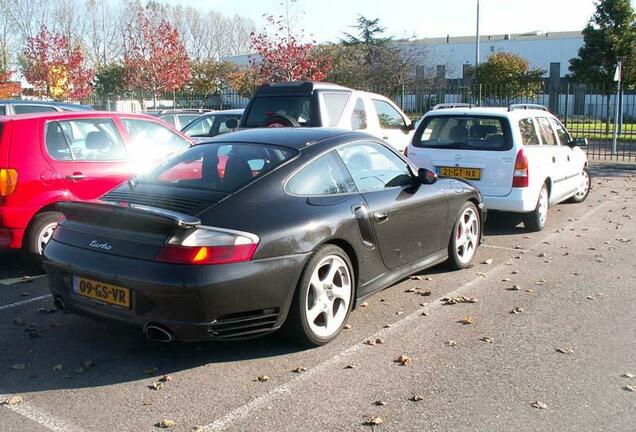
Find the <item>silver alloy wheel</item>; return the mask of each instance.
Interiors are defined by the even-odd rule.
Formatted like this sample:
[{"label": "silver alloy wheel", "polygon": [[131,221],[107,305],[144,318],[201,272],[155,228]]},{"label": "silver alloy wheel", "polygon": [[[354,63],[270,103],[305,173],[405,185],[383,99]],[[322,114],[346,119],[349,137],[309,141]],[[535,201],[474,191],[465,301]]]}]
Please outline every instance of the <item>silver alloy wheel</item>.
[{"label": "silver alloy wheel", "polygon": [[540,225],[543,226],[545,223],[547,216],[548,209],[549,205],[548,200],[548,195],[547,188],[543,187],[540,193],[538,205],[538,213]]},{"label": "silver alloy wheel", "polygon": [[352,283],[349,268],[343,259],[336,255],[329,255],[321,260],[314,269],[309,284],[305,306],[305,315],[311,331],[317,336],[323,338],[328,338],[334,335],[340,328],[346,318],[351,300],[352,294]]},{"label": "silver alloy wheel", "polygon": [[37,239],[37,243],[36,245],[38,254],[41,255],[45,246],[50,240],[57,225],[57,222],[53,222],[48,224],[44,226],[38,235]]},{"label": "silver alloy wheel", "polygon": [[458,220],[455,245],[458,259],[463,264],[469,264],[476,252],[479,240],[479,221],[474,209],[471,207],[467,207]]},{"label": "silver alloy wheel", "polygon": [[590,179],[589,174],[587,170],[583,170],[581,174],[581,179],[582,183],[575,195],[576,199],[582,200],[587,194],[589,190],[590,183]]}]

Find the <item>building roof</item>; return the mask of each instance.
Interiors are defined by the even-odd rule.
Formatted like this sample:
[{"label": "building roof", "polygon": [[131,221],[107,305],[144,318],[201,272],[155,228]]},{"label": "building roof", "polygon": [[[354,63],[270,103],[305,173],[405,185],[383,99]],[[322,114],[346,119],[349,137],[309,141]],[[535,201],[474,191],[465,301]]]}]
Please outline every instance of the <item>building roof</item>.
[{"label": "building roof", "polygon": [[[506,34],[490,35],[480,35],[480,42],[507,41],[531,41],[565,39],[577,39],[583,37],[581,31],[564,31],[560,32],[538,31],[531,31],[533,32]],[[397,43],[404,44],[408,43],[415,44],[427,44],[431,45],[448,44],[471,43],[475,43],[475,36],[449,36],[443,37],[424,38],[413,40],[398,40]]]}]

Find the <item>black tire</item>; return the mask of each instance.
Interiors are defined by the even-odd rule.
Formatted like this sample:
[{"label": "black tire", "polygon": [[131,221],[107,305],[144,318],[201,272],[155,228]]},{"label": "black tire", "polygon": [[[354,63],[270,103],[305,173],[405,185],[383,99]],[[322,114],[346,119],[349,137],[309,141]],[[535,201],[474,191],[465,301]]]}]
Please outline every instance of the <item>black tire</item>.
[{"label": "black tire", "polygon": [[[447,266],[452,269],[458,270],[467,268],[471,266],[475,258],[477,249],[482,235],[481,230],[482,226],[481,225],[480,215],[478,210],[474,203],[467,201],[461,208],[458,213],[450,236],[448,247],[448,255]],[[462,218],[465,216],[468,210],[471,210],[475,216],[476,220],[476,224],[474,229],[476,229],[476,238],[473,242],[472,247],[472,252],[470,256],[462,257],[459,251],[460,247],[457,243],[457,235]],[[471,252],[471,249],[466,250],[464,246],[464,251]]]},{"label": "black tire", "polygon": [[[320,346],[328,343],[337,337],[346,323],[349,317],[354,299],[355,291],[355,277],[349,257],[342,249],[334,245],[324,245],[315,252],[308,261],[304,268],[297,286],[287,319],[284,326],[284,332],[290,337],[304,346]],[[310,327],[306,312],[306,307],[308,300],[310,281],[317,266],[326,258],[334,255],[342,259],[346,265],[350,278],[350,300],[344,318],[335,332],[328,337],[322,337],[314,332]]]},{"label": "black tire", "polygon": [[568,200],[568,202],[575,203],[580,203],[584,201],[585,201],[588,196],[591,189],[591,177],[589,173],[588,167],[584,167],[581,175],[585,177],[587,180],[587,188],[584,192],[583,194],[579,194],[579,190],[578,192]]},{"label": "black tire", "polygon": [[[546,184],[544,184],[540,192],[535,209],[531,212],[524,215],[524,225],[527,230],[534,231],[540,231],[544,229],[547,220],[547,216],[549,205],[549,197],[548,188]],[[542,199],[544,199],[544,195],[545,193],[545,199],[547,202],[542,204]],[[541,207],[544,205],[546,207]]]},{"label": "black tire", "polygon": [[261,127],[300,127],[300,123],[291,117],[285,114],[276,114],[269,117],[262,122]]},{"label": "black tire", "polygon": [[52,211],[45,211],[35,215],[32,220],[25,234],[22,247],[23,255],[31,269],[40,269],[42,260],[41,253],[40,237],[45,229],[53,224],[58,222],[63,216],[60,212]]}]

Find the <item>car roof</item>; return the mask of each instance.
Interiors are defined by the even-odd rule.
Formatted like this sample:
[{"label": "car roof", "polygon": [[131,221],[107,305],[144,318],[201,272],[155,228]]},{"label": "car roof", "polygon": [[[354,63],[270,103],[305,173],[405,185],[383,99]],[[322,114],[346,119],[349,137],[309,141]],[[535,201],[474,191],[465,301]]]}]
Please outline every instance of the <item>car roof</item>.
[{"label": "car roof", "polygon": [[335,90],[352,92],[352,89],[336,84],[326,82],[314,81],[295,81],[291,82],[269,83],[259,86],[255,93],[255,97],[264,96],[297,95],[311,94],[314,90]]},{"label": "car roof", "polygon": [[514,109],[510,111],[508,107],[458,107],[456,108],[445,108],[428,111],[425,115],[426,117],[433,116],[459,115],[466,116],[478,115],[479,116],[493,115],[511,118],[524,118],[530,116],[538,116],[543,117],[553,115],[547,111],[536,109]]},{"label": "car roof", "polygon": [[242,109],[236,109],[220,110],[203,113],[201,116],[202,117],[214,116],[219,115],[241,115],[243,114],[245,110],[241,108]]},{"label": "car roof", "polygon": [[22,104],[35,105],[50,106],[54,106],[70,110],[93,110],[93,108],[86,105],[67,103],[52,101],[30,100],[10,99],[5,100],[0,100],[0,105],[11,105]]},{"label": "car roof", "polygon": [[276,145],[293,148],[298,150],[325,140],[339,137],[352,140],[357,139],[374,139],[373,137],[365,133],[328,128],[254,128],[220,135],[209,140],[204,143],[222,142],[229,143],[235,142],[244,143],[252,143]]},{"label": "car roof", "polygon": [[47,112],[23,114],[8,116],[0,116],[0,121],[6,122],[7,121],[20,121],[44,118],[52,120],[58,119],[77,118],[123,117],[158,120],[156,118],[144,114],[107,111],[77,111],[71,112],[68,111],[64,112]]}]

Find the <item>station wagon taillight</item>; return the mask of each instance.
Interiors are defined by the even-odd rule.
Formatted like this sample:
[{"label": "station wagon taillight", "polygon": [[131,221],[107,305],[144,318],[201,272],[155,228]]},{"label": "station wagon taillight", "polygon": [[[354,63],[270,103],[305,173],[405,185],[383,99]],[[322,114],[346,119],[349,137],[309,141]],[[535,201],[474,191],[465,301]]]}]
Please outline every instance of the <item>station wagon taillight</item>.
[{"label": "station wagon taillight", "polygon": [[17,185],[18,177],[18,173],[15,169],[5,168],[0,168],[0,197],[5,197],[12,194],[15,190]]},{"label": "station wagon taillight", "polygon": [[529,183],[529,166],[527,157],[525,154],[523,149],[520,149],[517,154],[515,162],[513,177],[512,187],[523,188],[528,187]]},{"label": "station wagon taillight", "polygon": [[160,262],[180,264],[224,264],[251,261],[260,239],[252,234],[236,231],[204,227],[176,234],[161,248],[157,256],[156,260]]}]

